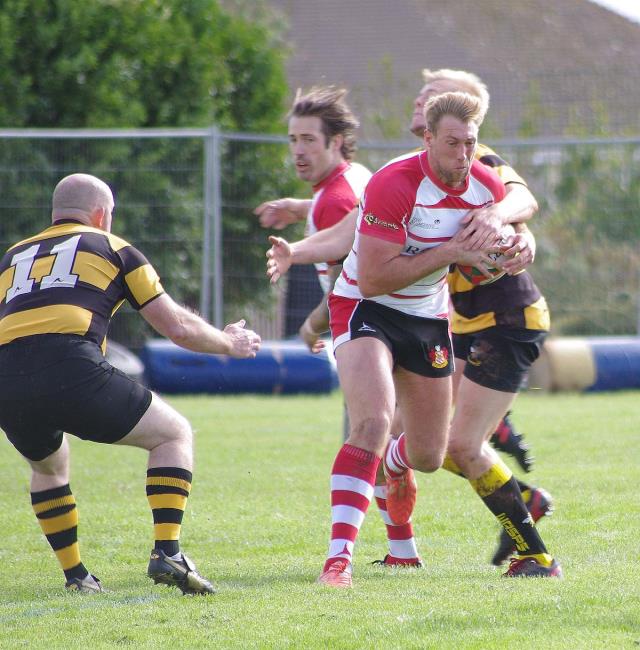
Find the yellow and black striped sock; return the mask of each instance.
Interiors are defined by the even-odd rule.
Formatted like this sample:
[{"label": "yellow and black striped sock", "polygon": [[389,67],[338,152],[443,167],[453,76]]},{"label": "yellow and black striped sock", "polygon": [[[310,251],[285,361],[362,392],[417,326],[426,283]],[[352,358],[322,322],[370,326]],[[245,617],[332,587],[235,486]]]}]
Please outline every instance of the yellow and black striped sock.
[{"label": "yellow and black striped sock", "polygon": [[464,474],[460,468],[451,457],[448,453],[445,456],[442,467],[443,469],[452,473],[456,475],[464,478]]},{"label": "yellow and black striped sock", "polygon": [[174,555],[179,552],[179,541],[182,521],[186,504],[191,488],[192,473],[186,469],[171,467],[158,467],[147,469],[146,492],[149,504],[152,510],[154,524],[155,548],[163,551],[168,555]]},{"label": "yellow and black striped sock", "polygon": [[479,477],[470,481],[471,485],[498,520],[509,536],[513,539],[519,556],[534,556],[538,558],[552,558],[548,554],[545,546],[536,529],[524,502],[517,482],[513,476],[511,470],[500,460]]},{"label": "yellow and black striped sock", "polygon": [[31,492],[31,498],[32,506],[44,535],[55,553],[67,580],[86,577],[89,573],[81,561],[77,536],[78,516],[75,499],[68,483],[66,485],[43,491]]},{"label": "yellow and black striped sock", "polygon": [[[443,462],[442,469],[461,477],[465,478],[464,473],[451,457],[449,454],[446,454]],[[526,504],[531,495],[531,486],[517,478],[516,481],[524,499]]]}]

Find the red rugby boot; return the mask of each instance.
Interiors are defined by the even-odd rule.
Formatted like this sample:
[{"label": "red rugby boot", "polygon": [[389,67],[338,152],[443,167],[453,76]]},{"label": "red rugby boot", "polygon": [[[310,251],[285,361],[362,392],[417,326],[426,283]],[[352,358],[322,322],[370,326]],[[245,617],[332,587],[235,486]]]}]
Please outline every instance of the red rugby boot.
[{"label": "red rugby boot", "polygon": [[322,584],[327,586],[339,588],[352,588],[352,569],[351,564],[348,560],[341,558],[337,558],[329,563],[322,572],[317,581]]},{"label": "red rugby boot", "polygon": [[413,470],[407,469],[405,472],[397,476],[392,476],[386,475],[387,492],[386,503],[388,516],[395,525],[402,525],[407,523],[410,519],[415,506],[417,495],[417,484]]}]

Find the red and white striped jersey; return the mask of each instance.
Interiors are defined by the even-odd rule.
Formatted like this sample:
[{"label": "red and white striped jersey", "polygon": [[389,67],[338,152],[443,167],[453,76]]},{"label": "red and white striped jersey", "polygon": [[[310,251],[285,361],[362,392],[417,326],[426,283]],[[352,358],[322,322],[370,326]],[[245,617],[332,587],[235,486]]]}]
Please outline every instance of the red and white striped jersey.
[{"label": "red and white striped jersey", "polygon": [[[364,189],[372,174],[369,170],[359,163],[351,162],[343,162],[335,168],[331,174],[312,188],[314,192],[310,209],[307,216],[305,236],[309,236],[317,231],[327,229],[342,220],[351,210],[357,206]],[[315,263],[316,269],[321,286],[325,293],[330,289],[327,274],[327,270],[331,262],[327,263]]]},{"label": "red and white striped jersey", "polygon": [[[472,209],[484,207],[501,200],[505,194],[504,184],[493,170],[474,159],[464,187],[454,189],[442,183],[431,168],[426,150],[401,156],[389,162],[372,176],[361,201],[354,244],[343,265],[343,271],[334,288],[334,294],[351,298],[363,298],[358,288],[357,257],[361,233],[403,245],[402,255],[414,255],[449,240],[459,229],[461,219]],[[408,314],[432,318],[446,318],[449,310],[447,282],[448,267],[445,266],[395,293],[377,296],[370,299]]]}]

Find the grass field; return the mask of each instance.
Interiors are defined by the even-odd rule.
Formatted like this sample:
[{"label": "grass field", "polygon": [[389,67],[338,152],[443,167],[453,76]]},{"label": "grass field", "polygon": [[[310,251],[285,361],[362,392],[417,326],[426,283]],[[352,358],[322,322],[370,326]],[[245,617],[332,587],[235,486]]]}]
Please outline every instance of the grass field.
[{"label": "grass field", "polygon": [[109,593],[92,596],[64,593],[62,575],[30,508],[27,467],[5,440],[0,441],[0,469],[3,485],[0,597],[0,648],[478,648],[638,648],[640,644],[640,498],[639,398],[635,392],[611,394],[567,395],[522,394],[513,417],[533,445],[537,461],[530,479],[555,495],[556,514],[540,523],[542,536],[564,566],[565,580],[506,580],[488,563],[497,535],[496,523],[466,482],[444,472],[419,476],[420,496],[414,519],[424,570],[392,570],[368,565],[386,554],[384,528],[373,504],[356,545],[354,589],[345,593],[314,584],[325,557],[329,530],[328,479],[333,457],[341,441],[342,400],[339,394],[314,397],[183,397],[169,400],[189,417],[197,431],[194,485],[183,527],[182,547],[219,589],[213,597],[182,597],[177,590],[155,585],[144,575],[151,545],[151,519],[144,492],[145,454],[139,450],[97,446],[72,439],[72,486],[79,506],[81,549],[85,565],[102,580]]}]

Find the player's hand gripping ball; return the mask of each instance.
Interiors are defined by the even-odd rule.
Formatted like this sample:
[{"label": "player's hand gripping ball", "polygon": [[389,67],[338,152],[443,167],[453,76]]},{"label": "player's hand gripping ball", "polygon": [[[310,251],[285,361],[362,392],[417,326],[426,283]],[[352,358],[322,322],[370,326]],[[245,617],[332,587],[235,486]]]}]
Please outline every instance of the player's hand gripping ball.
[{"label": "player's hand gripping ball", "polygon": [[[506,273],[502,269],[502,263],[509,258],[502,253],[498,252],[489,254],[495,265],[487,269],[491,275],[490,279],[477,267],[466,265],[457,265],[458,270],[463,277],[470,283],[474,285],[484,285],[489,284],[502,277]],[[508,224],[503,228],[501,244],[506,244],[510,237],[516,234],[512,225]]]}]

